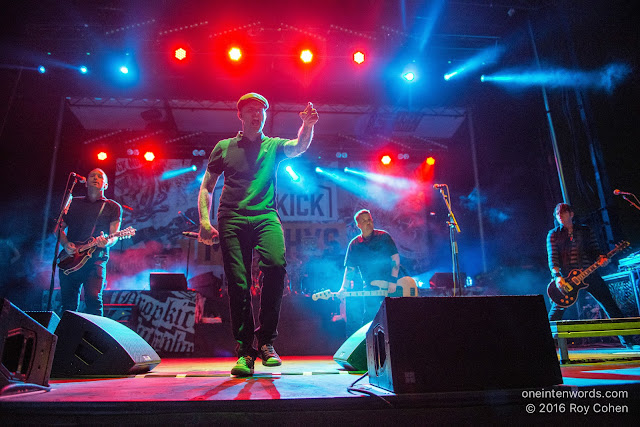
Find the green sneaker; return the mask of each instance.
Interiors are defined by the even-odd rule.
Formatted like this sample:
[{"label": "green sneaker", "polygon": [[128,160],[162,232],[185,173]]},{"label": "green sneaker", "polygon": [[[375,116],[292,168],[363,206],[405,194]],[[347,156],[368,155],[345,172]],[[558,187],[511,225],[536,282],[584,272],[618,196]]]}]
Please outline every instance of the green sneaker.
[{"label": "green sneaker", "polygon": [[231,375],[240,377],[244,377],[253,375],[254,371],[254,358],[251,356],[241,356],[237,361],[235,365],[231,370]]},{"label": "green sneaker", "polygon": [[265,344],[260,347],[259,352],[259,356],[262,360],[262,364],[265,366],[269,366],[271,367],[275,366],[279,366],[283,363],[281,359],[274,349],[273,345],[269,344]]}]

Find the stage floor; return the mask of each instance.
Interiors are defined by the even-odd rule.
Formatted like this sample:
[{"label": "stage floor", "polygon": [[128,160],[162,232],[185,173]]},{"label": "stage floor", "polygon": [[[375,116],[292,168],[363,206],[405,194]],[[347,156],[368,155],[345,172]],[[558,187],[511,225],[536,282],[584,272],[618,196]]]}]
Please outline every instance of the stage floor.
[{"label": "stage floor", "polygon": [[[265,419],[276,425],[359,424],[364,423],[378,425],[388,422],[428,420],[439,422],[495,421],[499,415],[529,421],[553,420],[559,415],[573,419],[585,414],[569,413],[569,403],[581,402],[593,410],[611,404],[621,407],[623,413],[606,412],[608,417],[624,419],[640,416],[640,352],[617,348],[570,349],[571,364],[560,365],[565,383],[552,389],[589,392],[593,390],[623,395],[609,398],[563,399],[533,399],[525,396],[525,390],[497,390],[477,392],[395,394],[370,385],[368,377],[362,378],[354,387],[369,393],[350,393],[348,389],[363,373],[346,372],[328,356],[310,356],[284,357],[282,367],[268,368],[257,362],[254,377],[232,378],[228,372],[235,362],[234,358],[166,358],[149,373],[124,377],[83,377],[50,379],[50,390],[0,396],[0,420],[24,424],[76,424],[95,423],[118,424],[123,422],[142,425],[154,423],[197,424],[223,423],[248,424]],[[534,414],[526,412],[526,404],[537,404]],[[550,404],[547,412],[542,413],[545,404]],[[562,411],[557,405],[561,403],[567,404]]]}]

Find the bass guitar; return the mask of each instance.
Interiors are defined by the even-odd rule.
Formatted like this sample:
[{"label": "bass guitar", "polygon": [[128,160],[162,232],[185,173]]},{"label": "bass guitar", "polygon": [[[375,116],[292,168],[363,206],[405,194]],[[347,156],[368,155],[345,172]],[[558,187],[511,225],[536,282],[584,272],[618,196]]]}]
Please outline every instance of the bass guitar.
[{"label": "bass guitar", "polygon": [[[69,254],[63,250],[58,257],[58,266],[65,275],[68,275],[82,268],[91,257],[97,247],[97,243],[95,238],[91,238],[85,242],[76,243],[76,252],[73,254]],[[118,237],[119,238],[129,238],[135,234],[136,230],[132,227],[128,227],[104,237],[107,239]]]},{"label": "bass guitar", "polygon": [[[579,291],[589,286],[584,280],[591,274],[601,266],[597,261],[589,267],[583,270],[577,269],[571,270],[567,276],[563,278],[566,283],[561,291],[556,285],[555,279],[550,282],[547,289],[547,293],[550,299],[558,305],[562,307],[568,307],[572,305],[576,302]],[[606,258],[609,259],[630,245],[628,241],[622,241],[615,246],[610,252],[606,254]]]},{"label": "bass guitar", "polygon": [[[359,297],[372,296],[399,297],[418,297],[418,292],[415,280],[409,276],[399,279],[396,284],[385,282],[388,286],[387,289],[382,289],[382,285],[380,290],[368,291],[347,291],[342,293],[343,296],[350,297],[361,296]],[[322,299],[326,300],[335,298],[338,296],[338,292],[331,292],[329,289],[312,295],[312,300],[315,301]],[[371,285],[380,285],[382,281],[374,281]]]}]

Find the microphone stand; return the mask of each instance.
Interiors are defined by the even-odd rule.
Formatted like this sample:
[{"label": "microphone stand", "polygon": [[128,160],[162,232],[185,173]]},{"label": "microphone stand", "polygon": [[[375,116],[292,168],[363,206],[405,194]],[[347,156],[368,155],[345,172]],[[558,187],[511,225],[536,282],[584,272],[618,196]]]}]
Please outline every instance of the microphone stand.
[{"label": "microphone stand", "polygon": [[[452,259],[453,296],[463,296],[462,290],[462,286],[459,268],[459,258],[458,247],[456,237],[456,233],[460,233],[460,229],[451,207],[448,185],[444,184],[439,189],[448,211],[448,215],[449,219],[447,223],[450,233],[450,240]],[[446,194],[444,190],[446,187]]]},{"label": "microphone stand", "polygon": [[61,224],[63,215],[67,213],[73,198],[72,194],[75,186],[78,181],[78,178],[74,172],[70,176],[74,177],[73,183],[69,188],[68,183],[68,179],[67,184],[68,191],[64,196],[60,212],[56,221],[55,229],[56,235],[56,242],[54,250],[54,255],[52,263],[52,269],[48,301],[46,311],[51,311],[52,300],[55,284],[55,274],[57,266],[58,251],[60,244]]},{"label": "microphone stand", "polygon": [[[186,265],[186,277],[188,281],[189,275],[190,253],[191,249],[191,240],[193,239],[188,239],[188,247]],[[194,221],[181,211],[178,211],[178,213],[194,226],[198,226],[197,225]]]},{"label": "microphone stand", "polygon": [[640,201],[638,201],[638,199],[633,193],[629,193],[629,195],[633,196],[636,202],[633,201],[628,198],[626,194],[620,193],[622,196],[624,200],[625,200],[634,207],[639,210],[640,210]]}]

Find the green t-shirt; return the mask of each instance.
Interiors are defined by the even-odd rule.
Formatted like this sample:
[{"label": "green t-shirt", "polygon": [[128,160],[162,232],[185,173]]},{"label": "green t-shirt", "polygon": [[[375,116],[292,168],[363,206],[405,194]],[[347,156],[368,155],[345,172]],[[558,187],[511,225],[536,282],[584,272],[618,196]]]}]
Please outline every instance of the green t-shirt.
[{"label": "green t-shirt", "polygon": [[218,213],[218,217],[223,217],[235,214],[248,215],[256,215],[264,213],[277,211],[276,184],[276,173],[279,162],[285,159],[284,146],[287,139],[262,136],[260,141],[253,141],[243,137],[240,132],[236,137],[219,141],[213,149],[209,158],[208,168],[209,172],[218,175],[224,173],[224,181]]}]

